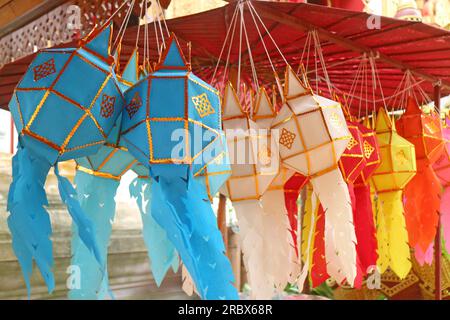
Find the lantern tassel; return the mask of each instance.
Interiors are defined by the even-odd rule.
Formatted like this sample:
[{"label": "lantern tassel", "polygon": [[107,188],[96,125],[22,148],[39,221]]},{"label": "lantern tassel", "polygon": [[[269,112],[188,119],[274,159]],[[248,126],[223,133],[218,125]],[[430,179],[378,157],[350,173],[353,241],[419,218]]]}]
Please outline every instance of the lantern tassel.
[{"label": "lantern tassel", "polygon": [[441,200],[441,205],[440,209],[441,213],[441,222],[445,244],[446,251],[450,253],[450,187],[446,187],[442,195]]},{"label": "lantern tassel", "polygon": [[355,230],[358,242],[356,248],[360,261],[363,274],[367,274],[368,268],[376,265],[378,257],[377,252],[377,247],[376,230],[375,226],[371,200],[370,185],[359,185],[354,187],[349,191],[354,193],[355,204],[354,213],[354,218]]},{"label": "lantern tassel", "polygon": [[[308,197],[305,208],[304,225],[303,233],[306,238],[302,241],[302,252],[304,255],[305,266],[309,265],[311,282],[313,288],[317,287],[327,280],[329,276],[326,270],[327,266],[325,259],[324,230],[325,224],[325,216],[319,201],[314,193],[313,193],[311,188],[308,192]],[[308,260],[306,254],[309,254]],[[302,282],[302,288],[304,283]]]},{"label": "lantern tassel", "polygon": [[262,206],[265,213],[260,219],[264,219],[263,224],[265,228],[264,235],[265,235],[264,242],[266,256],[264,260],[268,260],[267,257],[271,257],[269,264],[268,262],[269,274],[273,279],[273,283],[278,293],[282,292],[288,283],[293,283],[300,272],[300,266],[297,260],[297,256],[295,250],[295,246],[290,231],[288,213],[285,206],[284,199],[284,190],[269,190],[264,193],[261,199]]},{"label": "lantern tassel", "polygon": [[388,245],[389,265],[392,270],[399,278],[404,279],[408,274],[411,268],[410,253],[408,242],[408,234],[406,228],[406,224],[403,209],[404,211],[402,200],[402,190],[379,193],[378,198],[382,207],[382,213],[384,216],[384,221],[386,225],[386,234],[387,232],[389,247]]},{"label": "lantern tassel", "polygon": [[[104,178],[82,172],[77,170],[75,180],[79,201],[82,209],[91,220],[96,231],[95,235],[97,243],[99,247],[101,259],[107,264],[108,250],[116,208],[115,196],[120,182],[116,180]],[[103,299],[108,295],[114,299],[112,292],[109,287],[108,275],[107,271],[103,272],[97,261],[90,251],[81,240],[77,232],[77,226],[74,224],[72,236],[72,255],[71,266],[79,266],[81,275],[80,280],[80,286],[70,290],[68,295],[70,299],[85,300]],[[107,270],[106,264],[104,269]]]},{"label": "lantern tassel", "polygon": [[314,243],[315,246],[313,256],[313,264],[311,268],[311,278],[312,284],[314,288],[319,286],[326,281],[329,277],[327,270],[327,264],[325,258],[325,241],[324,237],[325,221],[325,214],[322,207],[318,201],[317,204],[317,216],[316,229]]},{"label": "lantern tassel", "polygon": [[[244,263],[247,272],[249,283],[251,287],[251,299],[262,300],[272,299],[275,293],[273,283],[273,279],[271,274],[269,264],[274,263],[274,258],[265,252],[265,246],[264,237],[266,237],[266,224],[267,220],[265,217],[266,213],[261,206],[259,200],[245,200],[233,203],[237,218],[239,222],[239,237],[243,253]],[[283,263],[287,263],[286,259]]]},{"label": "lantern tassel", "polygon": [[389,237],[388,233],[387,224],[381,203],[380,198],[374,194],[371,194],[372,200],[372,208],[376,215],[376,232],[378,253],[377,266],[381,274],[385,272],[389,266],[390,262],[389,253]]},{"label": "lantern tassel", "polygon": [[45,181],[51,166],[49,163],[33,156],[26,148],[22,148],[20,144],[16,154],[12,160],[12,175],[13,181],[10,187],[7,208],[10,214],[7,220],[12,236],[12,246],[20,264],[28,292],[28,298],[31,293],[30,279],[32,272],[34,259],[40,271],[50,294],[54,289],[53,261],[52,244],[50,238],[52,231],[49,215],[45,207],[48,203],[44,187]]},{"label": "lantern tassel", "polygon": [[418,170],[417,173],[406,187],[404,191],[405,204],[405,213],[406,225],[408,232],[409,242],[412,247],[420,246],[422,252],[426,252],[434,240],[435,236],[439,217],[438,213],[440,209],[440,195],[441,189],[439,181],[434,172],[430,166],[424,166],[422,170]]},{"label": "lantern tassel", "polygon": [[342,283],[345,279],[353,287],[357,272],[356,241],[355,229],[353,223],[353,215],[350,197],[347,186],[340,171],[337,168],[319,176],[311,179],[314,191],[320,200],[325,212],[325,253],[327,264],[327,273],[339,283]]},{"label": "lantern tassel", "polygon": [[[166,230],[168,237],[176,248],[194,281],[202,299],[238,299],[237,291],[232,284],[234,278],[230,262],[224,254],[225,250],[222,236],[218,230],[216,218],[214,214],[204,185],[194,180],[191,173],[187,180],[177,176],[171,177],[157,176],[157,182],[152,184],[152,193],[153,199],[161,199],[162,203],[158,201],[152,201],[152,214],[156,222]],[[168,206],[169,210],[165,210],[163,206]]]},{"label": "lantern tassel", "polygon": [[160,206],[161,210],[166,210],[166,214],[170,214],[169,208],[163,207],[165,202],[157,196],[160,194],[152,194],[152,181],[149,179],[137,178],[131,182],[129,188],[130,196],[136,200],[141,216],[143,227],[143,235],[150,263],[150,267],[155,281],[158,287],[160,286],[167,273],[170,268],[176,273],[178,271],[179,263],[178,255],[174,246],[168,238],[166,231],[157,223],[152,215],[151,208],[152,202],[157,202]]},{"label": "lantern tassel", "polygon": [[61,199],[66,206],[70,215],[74,223],[77,227],[78,235],[90,252],[93,253],[102,270],[105,270],[105,265],[98,246],[95,239],[95,235],[97,231],[89,217],[85,214],[78,201],[78,196],[76,191],[68,179],[60,175],[57,166],[55,166],[55,174],[57,178],[59,192]]}]

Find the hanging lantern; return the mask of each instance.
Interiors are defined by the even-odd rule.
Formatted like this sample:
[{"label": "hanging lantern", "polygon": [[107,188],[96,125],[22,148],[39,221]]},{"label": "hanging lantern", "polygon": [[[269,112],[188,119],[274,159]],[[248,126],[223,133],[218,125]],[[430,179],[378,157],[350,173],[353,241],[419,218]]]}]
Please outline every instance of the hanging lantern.
[{"label": "hanging lantern", "polygon": [[50,237],[51,227],[49,218],[44,206],[48,205],[44,188],[46,177],[51,167],[55,166],[61,197],[78,228],[79,235],[88,249],[93,252],[101,267],[104,267],[94,237],[95,231],[89,218],[85,216],[77,200],[76,193],[68,180],[60,175],[57,169],[57,162],[95,154],[105,142],[122,109],[123,97],[119,89],[113,66],[114,59],[110,55],[110,40],[112,33],[112,24],[95,30],[82,40],[78,48],[46,49],[38,53],[14,91],[13,97],[9,105],[19,136],[19,145],[17,153],[13,160],[13,182],[9,193],[8,209],[11,213],[8,220],[13,239],[13,246],[22,268],[28,289],[30,289],[29,278],[32,272],[32,260],[35,260],[50,291],[54,289],[54,280],[52,272],[53,261]]},{"label": "hanging lantern", "polygon": [[280,153],[282,164],[310,178],[311,183],[327,214],[325,232],[328,273],[340,283],[346,280],[352,285],[356,276],[356,255],[355,244],[356,240],[349,194],[341,173],[338,167],[338,161],[348,144],[351,136],[346,124],[343,112],[339,103],[313,94],[311,88],[306,84],[302,83],[289,66],[286,71],[285,96],[285,102],[272,125],[272,129],[279,131]]},{"label": "hanging lantern", "polygon": [[[243,110],[236,93],[232,86],[228,84],[225,90],[223,106],[223,126],[226,133],[231,162],[232,174],[221,191],[225,195],[232,201],[239,224],[239,235],[249,282],[251,289],[251,297],[255,299],[271,299],[277,290],[274,286],[279,283],[272,269],[268,264],[273,262],[265,250],[269,250],[267,239],[272,227],[269,222],[279,223],[279,216],[272,217],[273,211],[266,214],[260,200],[278,174],[279,170],[278,163],[274,158],[277,154],[277,150],[270,147],[274,145],[269,129],[261,127],[248,117],[247,113]],[[265,91],[260,91],[258,102],[255,108],[254,120],[260,121],[263,115],[270,115],[274,112]],[[284,263],[288,263],[288,256],[283,256]]]},{"label": "hanging lantern", "polygon": [[437,161],[433,164],[433,168],[444,190],[441,197],[440,210],[441,218],[441,222],[446,251],[450,254],[450,120],[447,118],[442,130],[445,143],[445,147],[443,152]]},{"label": "hanging lantern", "polygon": [[396,123],[398,133],[414,145],[417,165],[417,173],[406,187],[404,192],[405,204],[405,212],[406,226],[408,231],[409,245],[417,250],[416,256],[427,251],[433,244],[435,238],[439,216],[438,212],[440,207],[440,197],[441,189],[439,181],[432,168],[433,163],[437,161],[441,155],[444,149],[444,144],[439,116],[435,114],[431,115],[425,115],[417,104],[413,97],[410,97],[404,114]]},{"label": "hanging lantern", "polygon": [[[406,228],[402,198],[403,190],[416,173],[415,149],[413,145],[405,139],[398,135],[394,123],[392,122],[384,108],[380,108],[377,116],[376,125],[376,130],[381,159],[381,164],[374,173],[372,177],[372,182],[377,194],[379,204],[377,212],[377,221],[378,229],[377,233],[378,245],[378,265],[382,274],[389,267],[401,278],[406,277],[411,268],[410,253],[408,246],[408,236]],[[383,237],[387,239],[388,246],[380,245]]]},{"label": "hanging lantern", "polygon": [[126,105],[122,117],[122,138],[129,151],[141,163],[149,168],[152,181],[152,216],[164,229],[180,255],[203,299],[237,299],[237,292],[232,283],[234,279],[229,261],[224,254],[224,246],[222,237],[217,227],[217,222],[209,201],[205,184],[193,178],[208,164],[215,159],[225,150],[221,138],[221,122],[220,99],[217,91],[194,75],[184,57],[175,36],[171,36],[167,43],[159,63],[155,67],[155,71],[133,86],[126,93]]}]

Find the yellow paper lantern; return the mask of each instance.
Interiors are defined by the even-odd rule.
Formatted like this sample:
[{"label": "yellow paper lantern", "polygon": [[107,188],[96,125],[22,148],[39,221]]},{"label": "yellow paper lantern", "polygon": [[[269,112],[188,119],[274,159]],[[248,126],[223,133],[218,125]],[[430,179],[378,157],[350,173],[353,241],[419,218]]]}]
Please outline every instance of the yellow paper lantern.
[{"label": "yellow paper lantern", "polygon": [[382,273],[389,267],[401,278],[406,277],[411,268],[410,255],[402,198],[404,188],[416,173],[416,161],[414,145],[397,134],[395,126],[384,108],[380,108],[376,121],[376,127],[377,139],[380,151],[381,162],[379,167],[375,171],[372,177],[371,182],[377,194],[377,223],[379,227],[377,231],[378,249],[379,258],[377,263]]}]

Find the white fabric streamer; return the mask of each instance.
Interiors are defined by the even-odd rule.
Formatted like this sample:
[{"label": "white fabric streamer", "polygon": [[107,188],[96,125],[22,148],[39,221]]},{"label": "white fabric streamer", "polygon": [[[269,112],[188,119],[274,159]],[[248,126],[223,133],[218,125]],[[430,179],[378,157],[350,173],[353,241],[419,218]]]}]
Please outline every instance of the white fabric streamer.
[{"label": "white fabric streamer", "polygon": [[353,286],[357,271],[356,264],[356,237],[353,222],[353,216],[349,192],[341,173],[338,168],[310,180],[314,190],[324,209],[325,215],[325,252],[327,264],[327,273],[339,283],[342,283],[345,279],[352,286]]}]

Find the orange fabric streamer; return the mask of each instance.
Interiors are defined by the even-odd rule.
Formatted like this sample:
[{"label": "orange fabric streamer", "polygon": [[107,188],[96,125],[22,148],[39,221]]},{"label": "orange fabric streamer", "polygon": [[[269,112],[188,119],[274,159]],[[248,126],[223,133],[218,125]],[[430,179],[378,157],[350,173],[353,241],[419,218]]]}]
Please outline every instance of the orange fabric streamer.
[{"label": "orange fabric streamer", "polygon": [[438,160],[444,149],[444,143],[442,135],[442,129],[439,117],[437,114],[428,115],[424,114],[414,99],[410,96],[405,113],[396,123],[398,133],[410,142],[414,144],[416,152],[417,168],[417,174],[406,187],[404,191],[404,199],[406,226],[408,231],[409,243],[412,248],[419,246],[423,252],[426,252],[430,245],[433,243],[436,233],[439,216],[438,212],[440,207],[440,183],[432,168],[432,164]]}]

